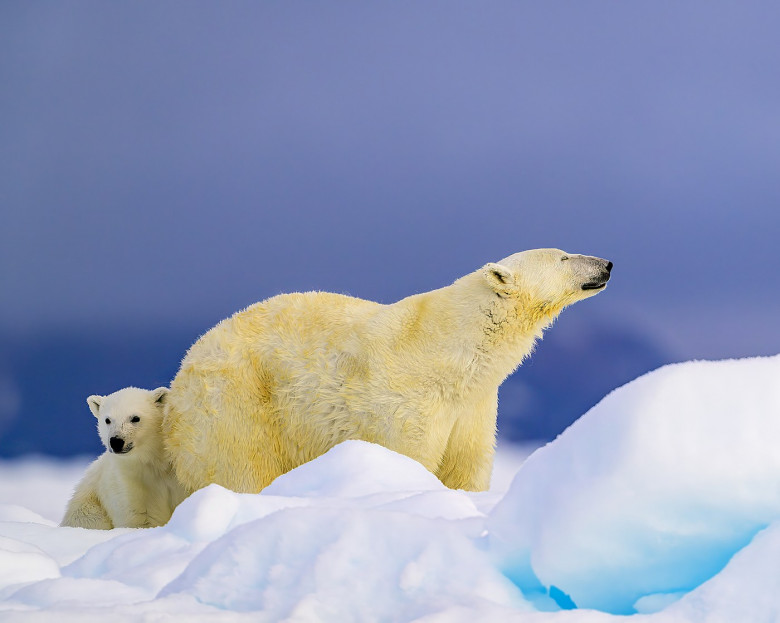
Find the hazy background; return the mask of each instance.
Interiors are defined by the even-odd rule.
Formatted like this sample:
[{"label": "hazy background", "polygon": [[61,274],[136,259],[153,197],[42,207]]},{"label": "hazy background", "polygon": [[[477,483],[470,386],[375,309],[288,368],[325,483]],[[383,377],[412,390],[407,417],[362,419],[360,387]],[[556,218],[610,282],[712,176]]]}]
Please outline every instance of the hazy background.
[{"label": "hazy background", "polygon": [[609,258],[616,265],[607,291],[566,311],[533,356],[501,389],[499,431],[508,439],[549,439],[614,387],[668,361],[778,353],[780,193],[780,5],[774,2],[651,1],[489,2],[43,2],[17,0],[0,6],[0,457],[35,452],[62,455],[100,451],[85,396],[133,385],[150,388],[169,383],[187,346],[216,322],[246,305],[283,291],[322,289],[388,302],[447,284],[482,265],[523,249],[549,246]]}]

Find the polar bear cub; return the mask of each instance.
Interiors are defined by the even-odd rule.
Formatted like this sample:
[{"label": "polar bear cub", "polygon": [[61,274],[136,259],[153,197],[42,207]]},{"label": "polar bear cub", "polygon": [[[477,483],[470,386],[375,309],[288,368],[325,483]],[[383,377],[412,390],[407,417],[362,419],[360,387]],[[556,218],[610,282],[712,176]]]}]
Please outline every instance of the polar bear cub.
[{"label": "polar bear cub", "polygon": [[166,524],[175,508],[186,496],[175,478],[165,454],[161,434],[163,408],[169,390],[163,387],[150,391],[129,386],[106,396],[92,395],[86,400],[97,421],[98,431],[106,452],[93,462],[76,488],[67,508],[61,525],[97,529],[152,527]]}]

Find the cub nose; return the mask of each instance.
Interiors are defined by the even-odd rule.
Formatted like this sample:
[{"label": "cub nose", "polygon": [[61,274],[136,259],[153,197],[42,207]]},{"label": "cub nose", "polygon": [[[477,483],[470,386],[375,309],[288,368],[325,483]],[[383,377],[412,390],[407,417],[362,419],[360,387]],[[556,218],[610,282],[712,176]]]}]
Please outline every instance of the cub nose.
[{"label": "cub nose", "polygon": [[119,437],[111,437],[109,441],[111,449],[116,453],[120,453],[124,446],[124,440]]},{"label": "cub nose", "polygon": [[611,270],[613,266],[613,263],[610,261],[608,261],[606,267],[606,271],[609,273]]}]

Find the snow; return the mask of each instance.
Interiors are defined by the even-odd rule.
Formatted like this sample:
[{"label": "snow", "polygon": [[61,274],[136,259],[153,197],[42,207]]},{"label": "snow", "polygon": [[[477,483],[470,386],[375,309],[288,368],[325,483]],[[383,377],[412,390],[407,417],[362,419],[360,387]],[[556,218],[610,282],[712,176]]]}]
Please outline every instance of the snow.
[{"label": "snow", "polygon": [[780,436],[780,357],[736,361],[696,362],[667,366],[644,376],[613,392],[550,444],[540,449],[523,465],[506,496],[492,512],[488,524],[492,551],[508,575],[530,594],[545,594],[553,587],[558,604],[626,614],[659,606],[688,592],[721,570],[735,553],[749,543],[758,531],[780,518],[780,456],[775,445]]},{"label": "snow", "polygon": [[[190,619],[252,612],[254,621],[302,620],[329,621],[412,620],[453,607],[482,608],[486,604],[519,612],[531,610],[518,588],[495,567],[480,545],[485,518],[472,497],[485,504],[491,494],[470,494],[445,488],[430,472],[411,459],[372,444],[354,441],[341,444],[319,459],[281,477],[260,495],[236,494],[214,484],[198,491],[179,506],[166,526],[148,530],[92,531],[58,527],[29,511],[8,505],[0,507],[0,535],[9,535],[8,542],[0,540],[0,566],[22,551],[28,573],[21,580],[9,581],[0,592],[0,618],[9,612],[20,621],[42,612],[59,617],[90,615],[135,617],[152,611]],[[74,557],[66,543],[82,543],[81,556]]]},{"label": "snow", "polygon": [[415,461],[375,445],[353,440],[279,478],[260,495],[237,494],[212,484],[181,503],[168,524],[160,528],[98,531],[57,527],[65,502],[88,461],[55,462],[40,458],[0,463],[0,620],[7,621],[383,621],[517,621],[537,623],[613,623],[623,613],[650,623],[780,621],[780,453],[774,452],[780,432],[780,357],[718,362],[689,362],[659,369],[611,393],[556,440],[527,457],[528,449],[499,448],[491,491],[480,494],[449,490]]},{"label": "snow", "polygon": [[61,519],[73,489],[83,475],[86,468],[94,457],[84,457],[67,460],[55,460],[39,456],[31,456],[26,458],[9,461],[0,461],[0,503],[10,503],[26,508],[57,524]]}]

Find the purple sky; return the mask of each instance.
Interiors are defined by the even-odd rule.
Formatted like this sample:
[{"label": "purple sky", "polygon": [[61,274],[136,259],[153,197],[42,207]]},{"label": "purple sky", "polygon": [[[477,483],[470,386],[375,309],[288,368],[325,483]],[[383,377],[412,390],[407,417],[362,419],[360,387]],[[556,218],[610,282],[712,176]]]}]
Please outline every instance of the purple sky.
[{"label": "purple sky", "polygon": [[485,263],[527,248],[554,246],[613,260],[613,284],[576,312],[641,328],[685,358],[780,353],[778,235],[780,231],[780,5],[772,2],[446,2],[332,3],[266,2],[7,2],[0,4],[0,331],[25,332],[93,323],[116,327],[177,322],[205,329],[234,310],[278,292],[311,289],[333,290],[386,302],[446,284]]}]

